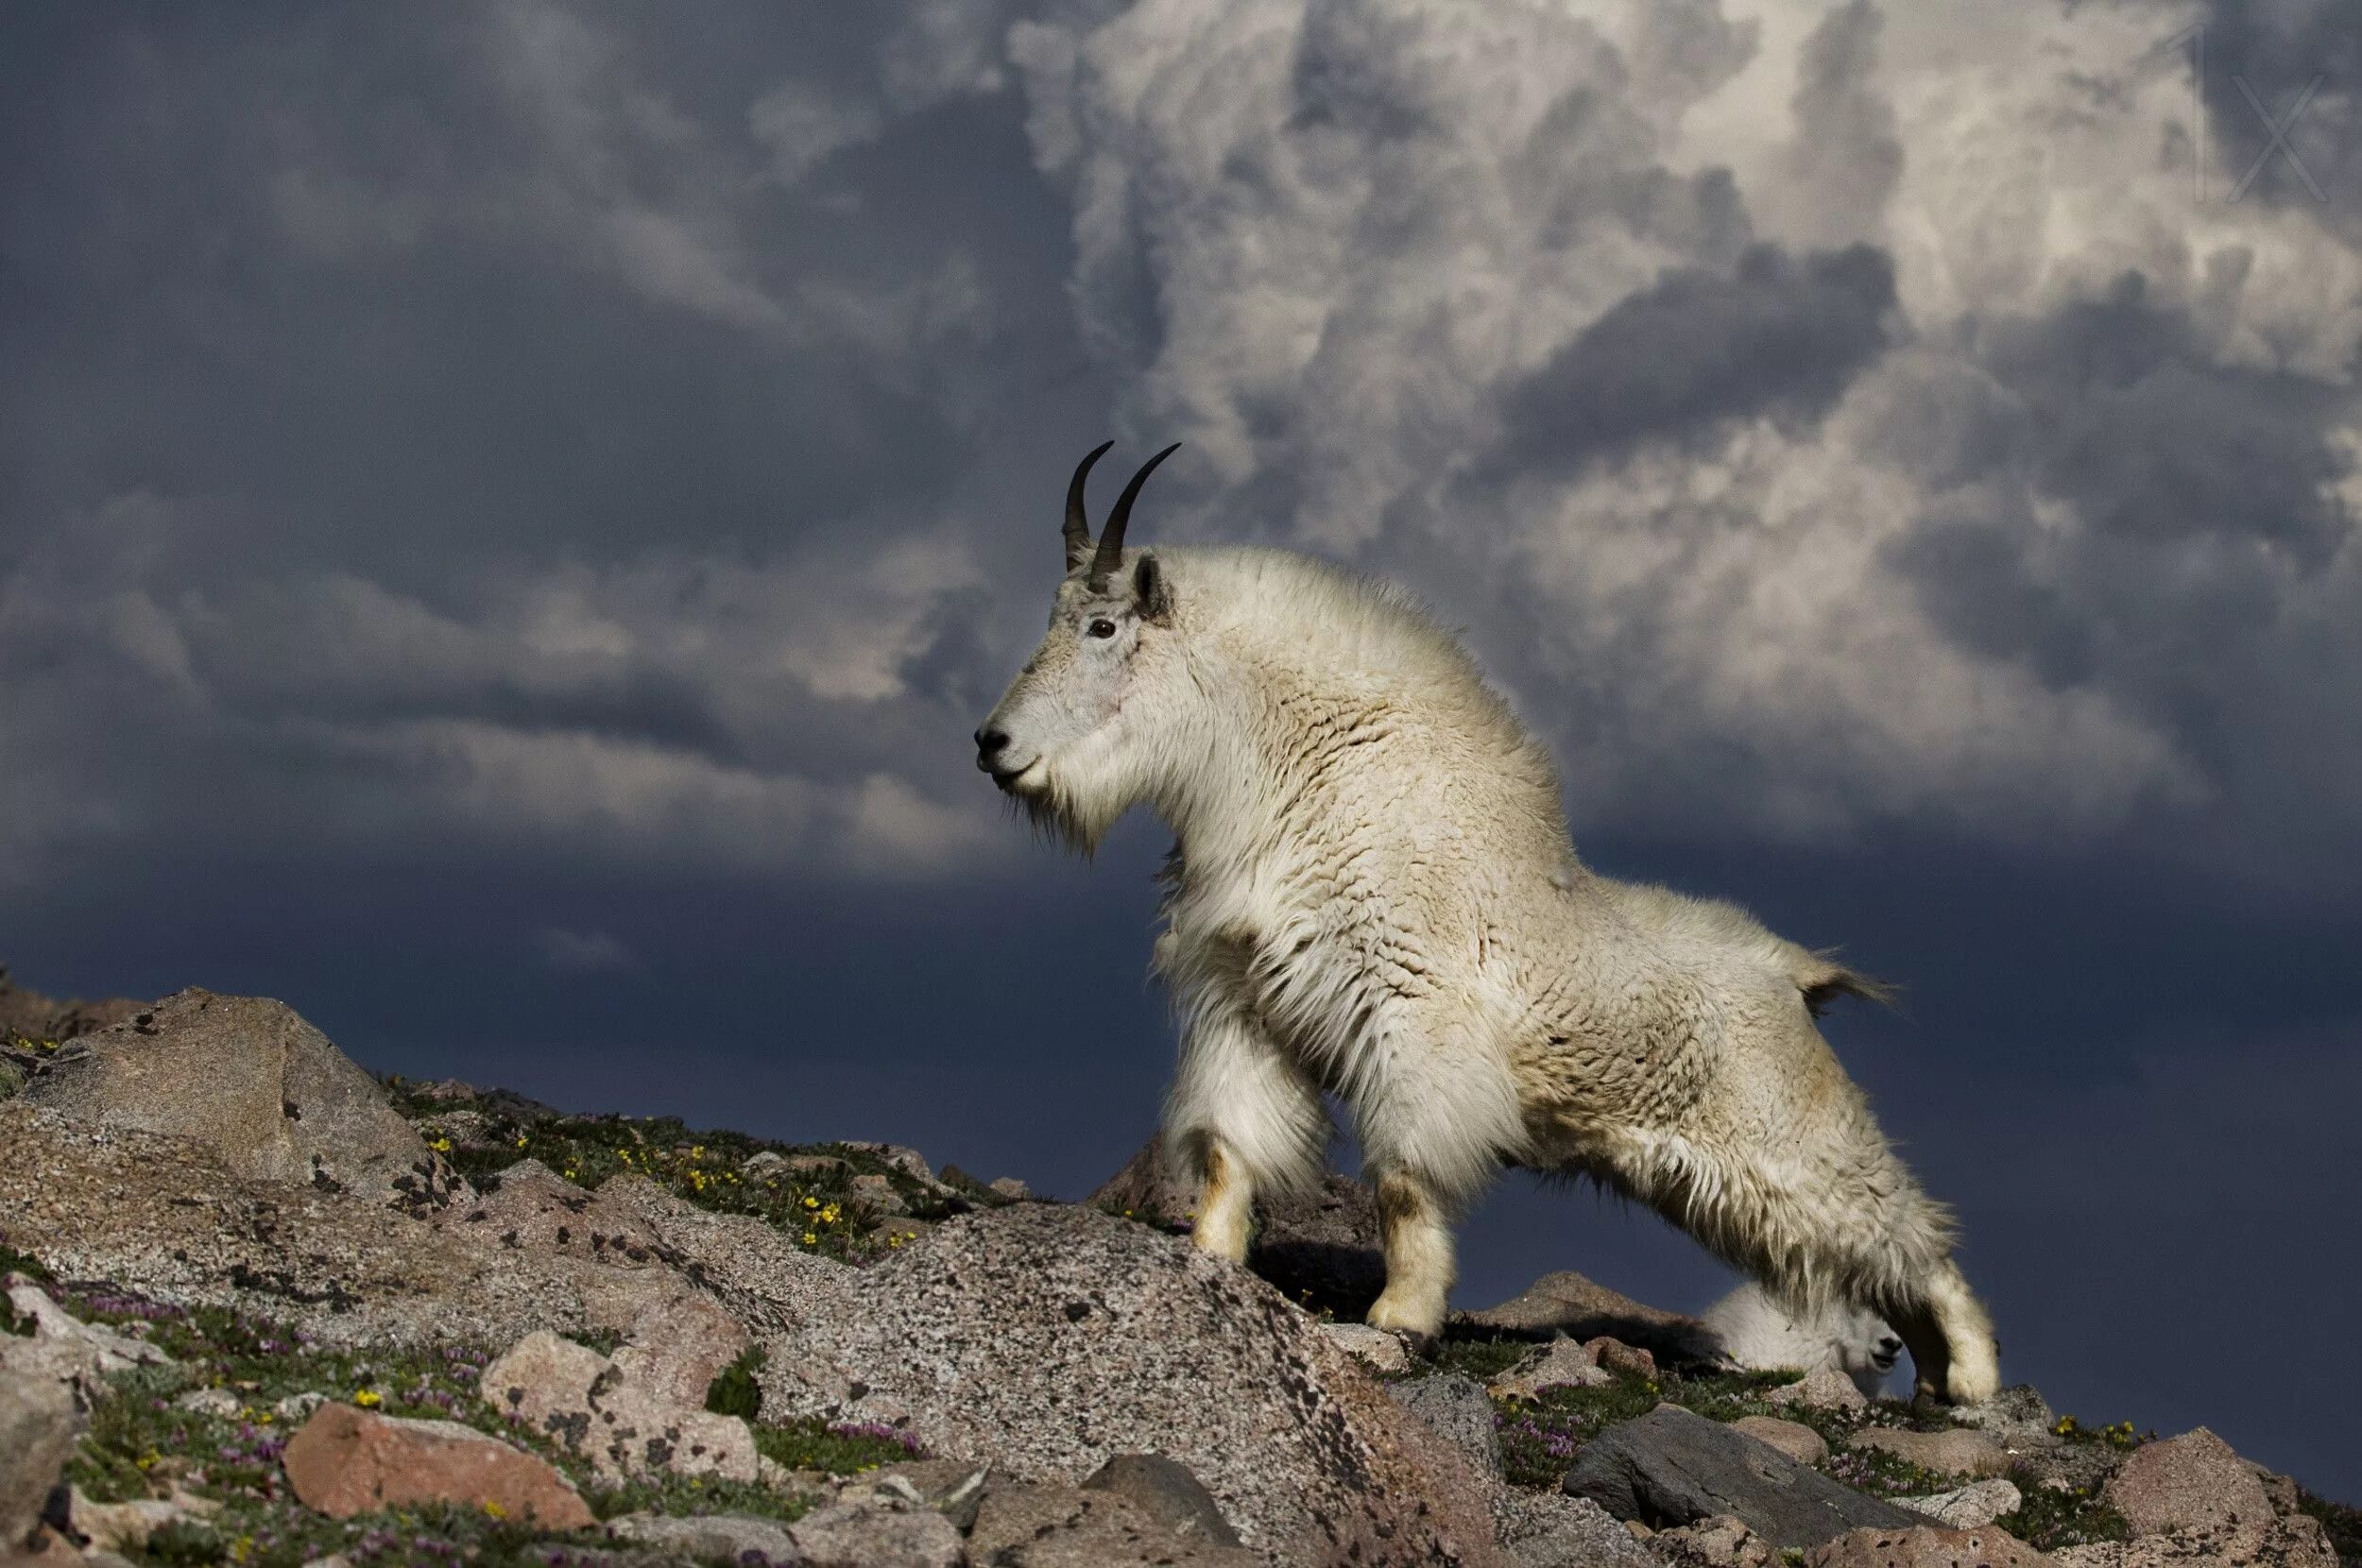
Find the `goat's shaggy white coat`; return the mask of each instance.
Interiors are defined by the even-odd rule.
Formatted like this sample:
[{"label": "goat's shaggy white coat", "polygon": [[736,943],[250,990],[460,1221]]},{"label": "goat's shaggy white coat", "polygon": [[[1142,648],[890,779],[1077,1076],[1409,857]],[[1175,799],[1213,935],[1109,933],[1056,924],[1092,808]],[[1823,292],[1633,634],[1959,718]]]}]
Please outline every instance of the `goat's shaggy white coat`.
[{"label": "goat's shaggy white coat", "polygon": [[1904,1345],[1881,1319],[1859,1307],[1835,1299],[1810,1310],[1783,1306],[1758,1285],[1749,1281],[1719,1300],[1701,1316],[1723,1355],[1740,1367],[1754,1370],[1795,1369],[1808,1373],[1825,1367],[1852,1380],[1864,1395],[1877,1398]]},{"label": "goat's shaggy white coat", "polygon": [[1587,1177],[1650,1205],[1789,1301],[1856,1303],[1894,1323],[1913,1352],[1922,1389],[1960,1401],[1991,1396],[1998,1372],[1986,1318],[1951,1260],[1951,1226],[1893,1153],[1812,1021],[1826,997],[1876,988],[1726,904],[1600,878],[1575,856],[1552,763],[1457,644],[1397,590],[1309,558],[1266,549],[1160,549],[1125,552],[1119,570],[1097,581],[1079,564],[1059,588],[1047,638],[980,732],[984,766],[1034,814],[1087,847],[1134,804],[1149,804],[1178,835],[1155,963],[1175,998],[1184,1044],[1167,1111],[1168,1143],[1203,1181],[1198,1244],[1242,1257],[1255,1191],[1303,1188],[1322,1172],[1329,1132],[1324,1091],[1349,1108],[1378,1193],[1390,1280],[1369,1321],[1424,1335],[1440,1329],[1453,1272],[1449,1222],[1506,1164]]}]

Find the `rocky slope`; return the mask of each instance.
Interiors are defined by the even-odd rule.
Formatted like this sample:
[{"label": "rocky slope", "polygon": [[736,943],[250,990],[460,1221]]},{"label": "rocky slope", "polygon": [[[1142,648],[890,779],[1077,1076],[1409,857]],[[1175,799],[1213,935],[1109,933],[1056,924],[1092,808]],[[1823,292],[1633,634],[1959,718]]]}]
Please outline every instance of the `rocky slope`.
[{"label": "rocky slope", "polygon": [[1378,1285],[1368,1201],[1350,1182],[1266,1217],[1250,1270],[1215,1263],[1186,1243],[1187,1204],[1152,1145],[1087,1205],[1035,1202],[1017,1182],[982,1183],[886,1144],[792,1147],[658,1119],[566,1116],[505,1092],[372,1079],[284,1005],[189,990],[154,1003],[57,1003],[0,983],[0,1557],[86,1562],[966,1564],[1673,1564],[2062,1562],[2083,1568],[2211,1562],[2333,1568],[2357,1519],[2243,1461],[2204,1429],[2167,1440],[2057,1418],[2029,1389],[1965,1412],[1864,1401],[1847,1381],[1720,1371],[1699,1325],[1566,1273],[1454,1326],[1428,1356],[1350,1321]]}]

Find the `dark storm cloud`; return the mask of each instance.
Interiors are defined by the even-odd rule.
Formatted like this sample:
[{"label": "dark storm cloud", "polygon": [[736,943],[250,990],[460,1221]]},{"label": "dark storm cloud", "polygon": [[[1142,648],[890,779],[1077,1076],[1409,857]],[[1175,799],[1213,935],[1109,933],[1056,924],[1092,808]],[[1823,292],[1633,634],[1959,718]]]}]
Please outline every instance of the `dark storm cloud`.
[{"label": "dark storm cloud", "polygon": [[[1992,322],[1977,360],[1989,390],[1970,418],[1980,464],[1973,475],[1940,458],[1937,469],[1953,479],[1890,551],[1942,626],[1997,658],[2026,658],[2052,686],[2104,689],[2169,727],[2182,748],[2225,785],[2246,759],[2299,741],[2261,726],[2285,718],[2285,708],[2245,689],[2285,667],[2320,592],[2350,605],[2352,590],[2329,577],[2358,522],[2337,487],[2354,472],[2355,452],[2335,434],[2353,412],[2348,391],[2312,377],[2218,366],[2189,309],[2155,302],[2138,273],[2122,276],[2102,298],[2070,302],[2048,315]],[[2336,716],[2362,673],[2346,656],[2308,666],[2325,707],[2305,741],[2337,733]],[[1916,407],[1905,417],[1944,423]]]},{"label": "dark storm cloud", "polygon": [[1678,439],[1725,421],[1766,415],[1807,420],[1826,412],[1855,374],[1885,347],[1885,319],[1896,301],[1890,258],[1866,245],[1794,259],[1773,246],[1750,247],[1727,276],[1692,268],[1668,272],[1653,287],[1621,300],[1508,397],[1504,411],[1509,458],[1517,467],[1572,465],[1652,438]]},{"label": "dark storm cloud", "polygon": [[2181,60],[2197,71],[2217,159],[2208,182],[2221,196],[2241,189],[2259,201],[2320,206],[2352,226],[2362,214],[2362,34],[2351,7],[2336,0],[2209,0],[2199,15],[2195,32],[2177,35]]}]

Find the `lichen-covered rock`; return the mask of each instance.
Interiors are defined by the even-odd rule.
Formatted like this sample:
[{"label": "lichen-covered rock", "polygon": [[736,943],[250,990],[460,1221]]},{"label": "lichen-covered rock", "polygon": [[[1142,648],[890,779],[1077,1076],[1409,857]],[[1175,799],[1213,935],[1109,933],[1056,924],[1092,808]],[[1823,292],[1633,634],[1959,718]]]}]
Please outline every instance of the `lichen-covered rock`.
[{"label": "lichen-covered rock", "polygon": [[545,1330],[525,1337],[485,1368],[479,1378],[479,1394],[489,1406],[585,1459],[604,1474],[619,1476],[666,1473],[755,1481],[761,1461],[745,1422],[676,1402],[661,1387],[639,1383],[618,1360]]},{"label": "lichen-covered rock", "polygon": [[1504,1472],[1494,1408],[1484,1388],[1463,1375],[1444,1373],[1392,1383],[1386,1387],[1387,1394],[1461,1453],[1480,1474],[1498,1482]]},{"label": "lichen-covered rock", "polygon": [[1317,1326],[1332,1342],[1374,1372],[1383,1374],[1401,1374],[1411,1371],[1411,1357],[1404,1340],[1400,1336],[1361,1323],[1322,1321]]},{"label": "lichen-covered rock", "polygon": [[2003,1475],[2011,1467],[2011,1457],[1995,1440],[1983,1432],[1965,1428],[1930,1432],[1868,1426],[1847,1440],[1850,1449],[1880,1451],[1935,1474],[1980,1477]]},{"label": "lichen-covered rock", "polygon": [[1208,1539],[1203,1532],[1182,1533],[1128,1496],[1112,1491],[996,1481],[986,1491],[967,1544],[970,1560],[1014,1568],[1146,1568],[1150,1565],[1191,1565],[1195,1568],[1266,1568],[1269,1559],[1236,1544]]},{"label": "lichen-covered rock", "polygon": [[1240,1538],[1202,1482],[1185,1464],[1162,1455],[1143,1453],[1115,1455],[1082,1483],[1082,1490],[1106,1491],[1121,1496],[1175,1536],[1233,1547],[1241,1544]]},{"label": "lichen-covered rock", "polygon": [[2135,1540],[2076,1549],[2080,1568],[2161,1568],[2167,1564],[2254,1564],[2271,1568],[2333,1568],[2337,1559],[2316,1520],[2276,1508],[2263,1476],[2209,1429],[2201,1427],[2175,1438],[2144,1445],[2126,1459],[2104,1489],[2103,1499],[2124,1516]]},{"label": "lichen-covered rock", "polygon": [[1676,1406],[1662,1406],[1648,1415],[1612,1426],[1585,1444],[1563,1485],[1567,1494],[1591,1497],[1617,1517],[1655,1526],[1689,1525],[1723,1513],[1737,1517],[1775,1547],[1810,1547],[1857,1526],[1909,1529],[1916,1516],[1839,1484],[1741,1432]]},{"label": "lichen-covered rock", "polygon": [[289,1441],[282,1458],[292,1489],[302,1503],[334,1518],[348,1518],[403,1505],[440,1503],[489,1509],[554,1530],[583,1528],[595,1522],[591,1512],[567,1480],[544,1460],[456,1422],[394,1419],[336,1403],[322,1406]]},{"label": "lichen-covered rock", "polygon": [[1499,1539],[1516,1561],[1528,1568],[1655,1568],[1659,1559],[1638,1542],[1628,1528],[1590,1499],[1571,1497],[1562,1492],[1504,1486],[1496,1492],[1494,1509]]},{"label": "lichen-covered rock", "polygon": [[215,1149],[230,1171],[250,1180],[366,1194],[418,1206],[439,1205],[464,1185],[388,1103],[369,1076],[290,1008],[272,999],[219,996],[194,989],[177,993],[121,1023],[80,1036],[61,1048],[23,1092],[25,1100],[83,1122],[190,1138]]},{"label": "lichen-covered rock", "polygon": [[1775,1404],[1795,1404],[1809,1408],[1858,1411],[1868,1407],[1868,1400],[1852,1379],[1837,1368],[1825,1365],[1813,1370],[1799,1381],[1773,1389],[1764,1395],[1768,1402]]},{"label": "lichen-covered rock", "polygon": [[872,1504],[838,1505],[803,1517],[789,1527],[790,1542],[809,1568],[960,1568],[967,1559],[960,1533],[942,1514],[930,1508]]},{"label": "lichen-covered rock", "polygon": [[675,1558],[738,1562],[748,1553],[758,1553],[776,1568],[786,1568],[801,1559],[782,1525],[771,1519],[742,1515],[672,1516],[635,1512],[608,1521],[607,1530],[618,1540],[657,1548]]},{"label": "lichen-covered rock", "polygon": [[1084,1208],[1024,1205],[962,1217],[858,1278],[856,1310],[771,1342],[763,1376],[764,1411],[897,1422],[936,1452],[991,1455],[999,1471],[1020,1480],[1071,1485],[1117,1453],[1155,1450],[1183,1462],[1204,1481],[1248,1545],[1294,1562],[1498,1561],[1484,1484],[1461,1457],[1392,1403],[1375,1381],[1266,1284],[1171,1236]]},{"label": "lichen-covered rock", "polygon": [[1970,1529],[1987,1525],[2020,1508],[2024,1500],[2019,1489],[2008,1479],[1992,1478],[1937,1494],[1923,1496],[1900,1496],[1891,1499],[1900,1506],[1926,1516],[1949,1529]]},{"label": "lichen-covered rock", "polygon": [[1782,1560],[1782,1554],[1755,1534],[1738,1518],[1717,1514],[1689,1525],[1655,1531],[1648,1542],[1654,1559],[1671,1568],[1770,1568]]},{"label": "lichen-covered rock", "polygon": [[1806,1555],[1806,1568],[2028,1568],[2049,1561],[2041,1553],[1994,1525],[1960,1531],[1921,1525],[1908,1529],[1861,1528],[1848,1532]]},{"label": "lichen-covered rock", "polygon": [[1544,1389],[1554,1387],[1596,1387],[1614,1382],[1614,1374],[1601,1366],[1593,1351],[1573,1338],[1557,1338],[1539,1346],[1487,1386],[1487,1391],[1495,1398],[1536,1399]]},{"label": "lichen-covered rock", "polygon": [[53,1379],[0,1371],[0,1557],[14,1551],[31,1534],[72,1451],[81,1425],[73,1396],[64,1385]]},{"label": "lichen-covered rock", "polygon": [[87,1402],[101,1394],[107,1376],[138,1365],[166,1364],[172,1358],[151,1343],[75,1319],[36,1283],[13,1273],[6,1279],[5,1299],[17,1321],[30,1324],[30,1335],[0,1335],[0,1370],[73,1385]]}]

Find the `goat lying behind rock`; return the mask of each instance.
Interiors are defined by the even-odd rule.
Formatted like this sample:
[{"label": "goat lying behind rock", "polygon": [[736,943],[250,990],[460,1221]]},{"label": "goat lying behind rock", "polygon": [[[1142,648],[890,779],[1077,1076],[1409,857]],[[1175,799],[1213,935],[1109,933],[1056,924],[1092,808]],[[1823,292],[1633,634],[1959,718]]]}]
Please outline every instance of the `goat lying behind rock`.
[{"label": "goat lying behind rock", "polygon": [[1878,1398],[1905,1345],[1883,1320],[1859,1307],[1834,1301],[1814,1311],[1783,1306],[1758,1285],[1749,1281],[1719,1300],[1701,1318],[1724,1356],[1749,1370],[1793,1368],[1808,1372],[1825,1366],[1842,1372],[1868,1397]]}]

